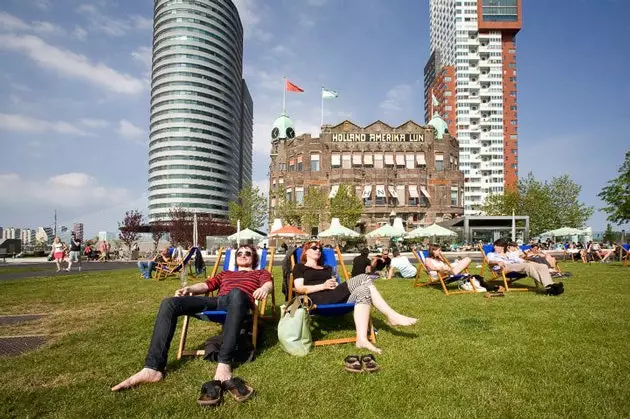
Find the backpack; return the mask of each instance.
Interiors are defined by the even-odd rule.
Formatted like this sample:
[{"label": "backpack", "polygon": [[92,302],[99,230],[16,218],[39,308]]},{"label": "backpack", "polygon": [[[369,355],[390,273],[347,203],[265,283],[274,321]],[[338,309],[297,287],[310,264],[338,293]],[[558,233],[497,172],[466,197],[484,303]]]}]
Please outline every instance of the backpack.
[{"label": "backpack", "polygon": [[[252,329],[253,323],[251,319],[247,319],[243,324],[239,333],[235,352],[233,360],[235,363],[242,364],[254,361],[255,359],[255,348],[252,343]],[[213,362],[218,362],[218,357],[223,341],[223,333],[221,333],[208,339],[205,344],[205,352],[204,359]]]}]

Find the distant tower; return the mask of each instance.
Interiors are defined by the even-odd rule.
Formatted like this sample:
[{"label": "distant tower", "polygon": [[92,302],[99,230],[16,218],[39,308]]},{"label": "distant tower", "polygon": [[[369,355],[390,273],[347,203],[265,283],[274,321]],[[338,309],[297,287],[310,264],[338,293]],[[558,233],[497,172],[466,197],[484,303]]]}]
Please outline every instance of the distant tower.
[{"label": "distant tower", "polygon": [[180,207],[189,211],[208,214],[216,218],[227,218],[229,201],[235,200],[242,185],[251,182],[253,103],[242,75],[243,43],[243,27],[236,7],[231,0],[203,0],[187,1],[155,0],[149,138],[149,221],[168,218],[170,207]]},{"label": "distant tower", "polygon": [[83,240],[84,227],[83,223],[75,223],[73,224],[73,228],[72,230],[75,235],[78,239]]},{"label": "distant tower", "polygon": [[516,68],[516,35],[521,27],[521,0],[430,0],[430,55],[424,70],[425,104],[425,121],[433,117],[436,112],[444,119],[450,132],[460,141],[460,167],[465,177],[464,207],[466,214],[474,214],[489,194],[501,194],[507,189],[516,187],[518,180],[518,134]]}]

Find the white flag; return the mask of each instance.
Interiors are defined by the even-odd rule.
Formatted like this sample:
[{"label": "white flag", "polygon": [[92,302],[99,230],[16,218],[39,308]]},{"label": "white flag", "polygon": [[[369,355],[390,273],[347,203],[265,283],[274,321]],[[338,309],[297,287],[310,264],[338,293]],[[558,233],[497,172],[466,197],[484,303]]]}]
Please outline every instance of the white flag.
[{"label": "white flag", "polygon": [[322,98],[325,99],[331,99],[336,98],[338,97],[338,93],[335,91],[330,89],[322,88]]},{"label": "white flag", "polygon": [[439,106],[440,103],[437,99],[433,93],[431,93],[432,101],[432,106]]}]

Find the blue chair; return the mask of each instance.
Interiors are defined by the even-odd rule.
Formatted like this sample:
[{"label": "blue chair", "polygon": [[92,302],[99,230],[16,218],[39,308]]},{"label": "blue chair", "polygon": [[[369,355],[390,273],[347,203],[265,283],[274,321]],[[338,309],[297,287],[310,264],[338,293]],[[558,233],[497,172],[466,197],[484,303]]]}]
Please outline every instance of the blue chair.
[{"label": "blue chair", "polygon": [[[344,280],[350,279],[344,264],[340,249],[337,246],[335,249],[329,248],[322,249],[323,264],[332,268],[338,283],[342,283],[339,273],[339,264],[344,276]],[[345,315],[354,311],[355,303],[338,303],[332,304],[313,305],[310,310],[310,314],[324,317],[341,316]],[[323,339],[312,342],[316,346],[330,345],[356,342],[356,334],[352,337],[332,339]],[[370,318],[368,329],[368,337],[371,342],[375,344],[376,340],[373,324]],[[292,269],[302,256],[302,249],[298,248],[291,259]],[[294,289],[294,279],[292,271],[291,273],[289,283],[288,297],[290,301],[293,297]]]},{"label": "blue chair", "polygon": [[512,282],[526,277],[529,275],[518,272],[509,272],[507,273],[497,265],[491,265],[487,257],[488,253],[494,252],[494,245],[490,244],[483,245],[479,244],[479,248],[482,254],[482,266],[479,274],[484,277],[484,271],[487,266],[494,280],[503,280],[505,292],[514,291],[529,291],[529,288],[510,288],[507,281]]},{"label": "blue chair", "polygon": [[[420,250],[414,249],[413,253],[419,262],[416,276],[412,287],[421,287],[429,285],[435,285],[440,284],[445,295],[448,296],[452,294],[460,294],[477,293],[477,290],[473,280],[471,283],[473,289],[468,291],[464,290],[449,291],[447,285],[454,282],[463,280],[470,276],[467,269],[464,271],[467,272],[453,275],[446,275],[435,271],[431,271],[425,264],[426,260],[429,256],[429,250]],[[420,278],[422,271],[426,274],[429,279],[425,282],[421,282]],[[450,266],[450,264],[447,260],[443,258],[443,262]]]},{"label": "blue chair", "polygon": [[621,249],[620,251],[622,255],[623,265],[623,266],[627,266],[630,261],[630,244],[621,244]]},{"label": "blue chair", "polygon": [[156,279],[159,280],[162,278],[165,278],[172,275],[177,275],[181,270],[185,268],[192,258],[192,256],[196,253],[197,247],[191,247],[185,256],[182,260],[178,262],[158,263],[155,267],[156,275]]},{"label": "blue chair", "polygon": [[[275,285],[272,290],[265,300],[255,301],[256,306],[252,314],[253,318],[252,335],[252,343],[255,349],[257,343],[259,319],[274,319],[276,311],[275,304]],[[221,264],[221,256],[225,255],[222,265],[222,271],[235,270],[235,249],[220,249],[210,276],[213,277],[217,274],[218,268]],[[177,354],[177,360],[184,356],[205,356],[205,350],[186,350],[185,347],[190,316],[185,316],[183,322],[179,348]],[[198,313],[191,317],[204,321],[224,324],[228,312],[224,310],[215,310],[213,311],[206,311]],[[272,274],[273,262],[275,248],[270,248],[259,251],[259,262],[255,269],[266,269]],[[268,297],[271,297],[271,315],[265,316]]]}]

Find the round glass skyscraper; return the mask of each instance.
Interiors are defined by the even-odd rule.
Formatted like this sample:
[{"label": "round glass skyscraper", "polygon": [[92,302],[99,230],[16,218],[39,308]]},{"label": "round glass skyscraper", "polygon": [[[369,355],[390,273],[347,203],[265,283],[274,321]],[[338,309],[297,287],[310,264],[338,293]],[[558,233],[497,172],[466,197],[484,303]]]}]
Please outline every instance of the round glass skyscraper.
[{"label": "round glass skyscraper", "polygon": [[[149,221],[168,218],[170,208],[179,207],[189,211],[209,214],[218,218],[227,218],[228,202],[235,199],[242,184],[251,182],[251,99],[242,78],[243,30],[237,9],[230,0],[155,0],[154,9],[153,52],[150,115],[149,154]],[[249,167],[249,172],[243,173],[242,167]]]}]

